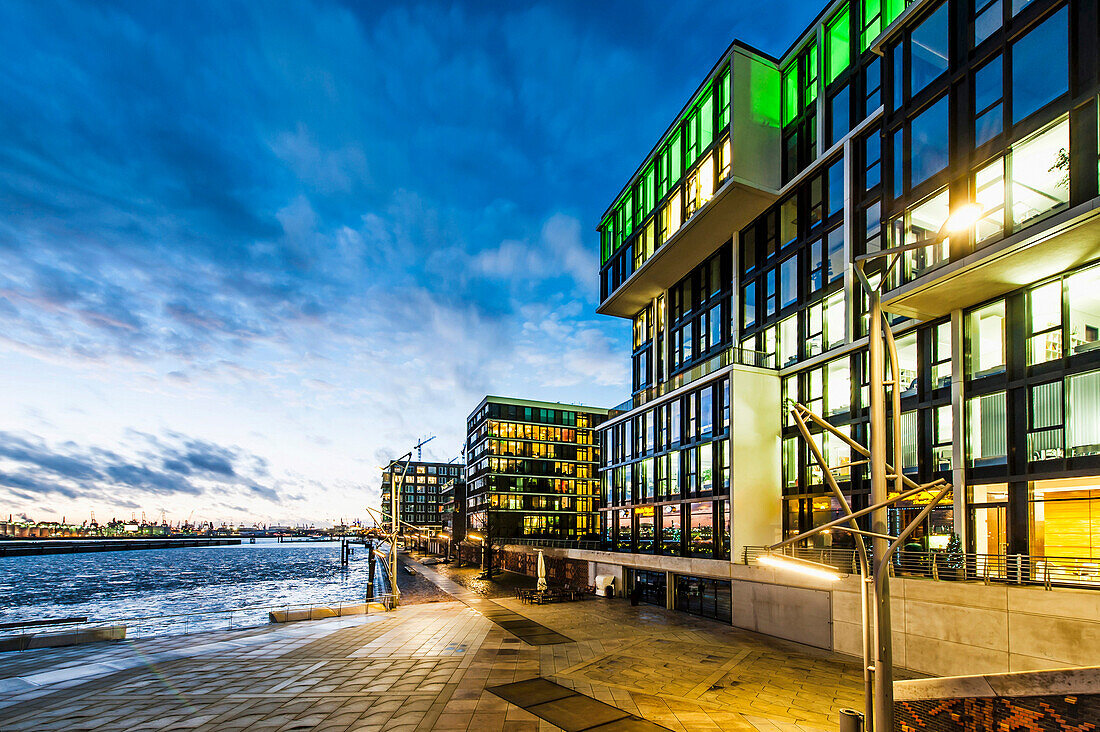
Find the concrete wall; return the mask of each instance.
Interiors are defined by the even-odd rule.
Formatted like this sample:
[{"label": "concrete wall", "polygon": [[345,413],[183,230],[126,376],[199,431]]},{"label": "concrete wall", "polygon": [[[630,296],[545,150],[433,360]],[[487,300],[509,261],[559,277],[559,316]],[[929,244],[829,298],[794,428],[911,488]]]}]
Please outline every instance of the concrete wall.
[{"label": "concrete wall", "polygon": [[[1100,665],[1100,591],[957,582],[897,577],[891,580],[891,601],[895,665],[939,677]],[[858,579],[853,576],[834,582],[798,578],[766,568],[721,561],[572,550],[561,550],[574,558],[592,561],[596,572],[623,577],[628,567],[731,580],[734,626],[853,655],[861,654],[861,629]]]}]

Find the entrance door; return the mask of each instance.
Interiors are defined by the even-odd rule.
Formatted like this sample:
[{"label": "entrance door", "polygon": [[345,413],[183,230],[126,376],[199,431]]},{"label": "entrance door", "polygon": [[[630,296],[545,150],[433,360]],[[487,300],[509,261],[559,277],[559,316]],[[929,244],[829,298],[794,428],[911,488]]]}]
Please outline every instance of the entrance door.
[{"label": "entrance door", "polygon": [[979,577],[994,577],[1003,578],[1005,571],[1004,558],[1007,553],[1007,504],[1002,503],[980,504],[972,507],[971,516],[971,541],[973,545],[973,553],[977,555],[975,569]]}]

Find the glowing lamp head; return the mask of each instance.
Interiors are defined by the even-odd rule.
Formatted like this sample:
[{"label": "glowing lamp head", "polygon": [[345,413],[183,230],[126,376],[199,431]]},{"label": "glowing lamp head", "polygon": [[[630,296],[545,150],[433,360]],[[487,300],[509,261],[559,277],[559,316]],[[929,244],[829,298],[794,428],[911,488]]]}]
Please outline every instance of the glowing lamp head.
[{"label": "glowing lamp head", "polygon": [[956,234],[965,232],[971,228],[981,217],[984,211],[983,207],[979,204],[975,203],[968,203],[959,207],[953,212],[949,216],[943,227],[944,234]]},{"label": "glowing lamp head", "polygon": [[839,574],[833,567],[780,554],[768,553],[759,556],[757,560],[759,564],[782,570],[796,573],[826,581],[837,581],[841,578]]}]

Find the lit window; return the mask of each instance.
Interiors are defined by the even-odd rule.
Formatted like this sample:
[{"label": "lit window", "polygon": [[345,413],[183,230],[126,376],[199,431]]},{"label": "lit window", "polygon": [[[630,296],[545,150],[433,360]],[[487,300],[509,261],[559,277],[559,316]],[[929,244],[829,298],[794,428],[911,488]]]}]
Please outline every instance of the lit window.
[{"label": "lit window", "polygon": [[789,365],[797,361],[798,355],[798,345],[799,341],[798,332],[798,319],[797,315],[793,315],[780,322],[779,327],[780,331],[779,338],[780,353],[779,362],[781,367]]},{"label": "lit window", "polygon": [[1005,464],[1007,452],[1007,429],[1006,396],[1005,391],[967,399],[967,444],[968,464],[972,467],[980,467]]},{"label": "lit window", "polygon": [[1033,289],[1027,294],[1030,313],[1030,336],[1028,340],[1028,366],[1062,358],[1062,284],[1060,280]]},{"label": "lit window", "polygon": [[1066,379],[1067,394],[1066,433],[1067,447],[1070,457],[1100,454],[1100,371],[1092,371],[1087,373],[1071,376]]},{"label": "lit window", "polygon": [[904,272],[906,280],[915,278],[947,261],[949,254],[949,241],[946,239],[940,242],[934,242],[950,214],[948,189],[943,189],[911,209],[907,210],[903,216],[894,220],[892,226],[892,247],[912,244],[922,241],[930,241],[928,246],[906,251],[904,255]]},{"label": "lit window", "polygon": [[850,15],[847,3],[841,9],[828,23],[825,30],[826,56],[826,84],[832,83],[850,64]]},{"label": "lit window", "polygon": [[1003,372],[1005,367],[1005,301],[999,301],[972,312],[968,315],[968,374],[972,379]]},{"label": "lit window", "polygon": [[1094,267],[1067,278],[1066,287],[1066,295],[1068,300],[1069,320],[1068,347],[1070,355],[1090,352],[1100,348],[1100,267]]},{"label": "lit window", "polygon": [[1068,119],[1043,132],[1039,133],[1012,147],[1011,152],[1012,183],[1010,192],[1011,198],[1012,224],[1017,226],[1068,203],[1069,197],[1069,130]]}]

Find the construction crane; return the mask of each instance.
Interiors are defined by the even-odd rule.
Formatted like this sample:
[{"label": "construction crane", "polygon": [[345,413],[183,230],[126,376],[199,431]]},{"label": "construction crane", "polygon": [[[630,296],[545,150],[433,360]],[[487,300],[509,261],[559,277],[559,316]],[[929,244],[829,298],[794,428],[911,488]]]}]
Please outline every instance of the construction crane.
[{"label": "construction crane", "polygon": [[422,447],[433,439],[434,439],[434,436],[430,436],[425,439],[421,440],[416,446],[417,456],[417,462],[422,462]]}]

